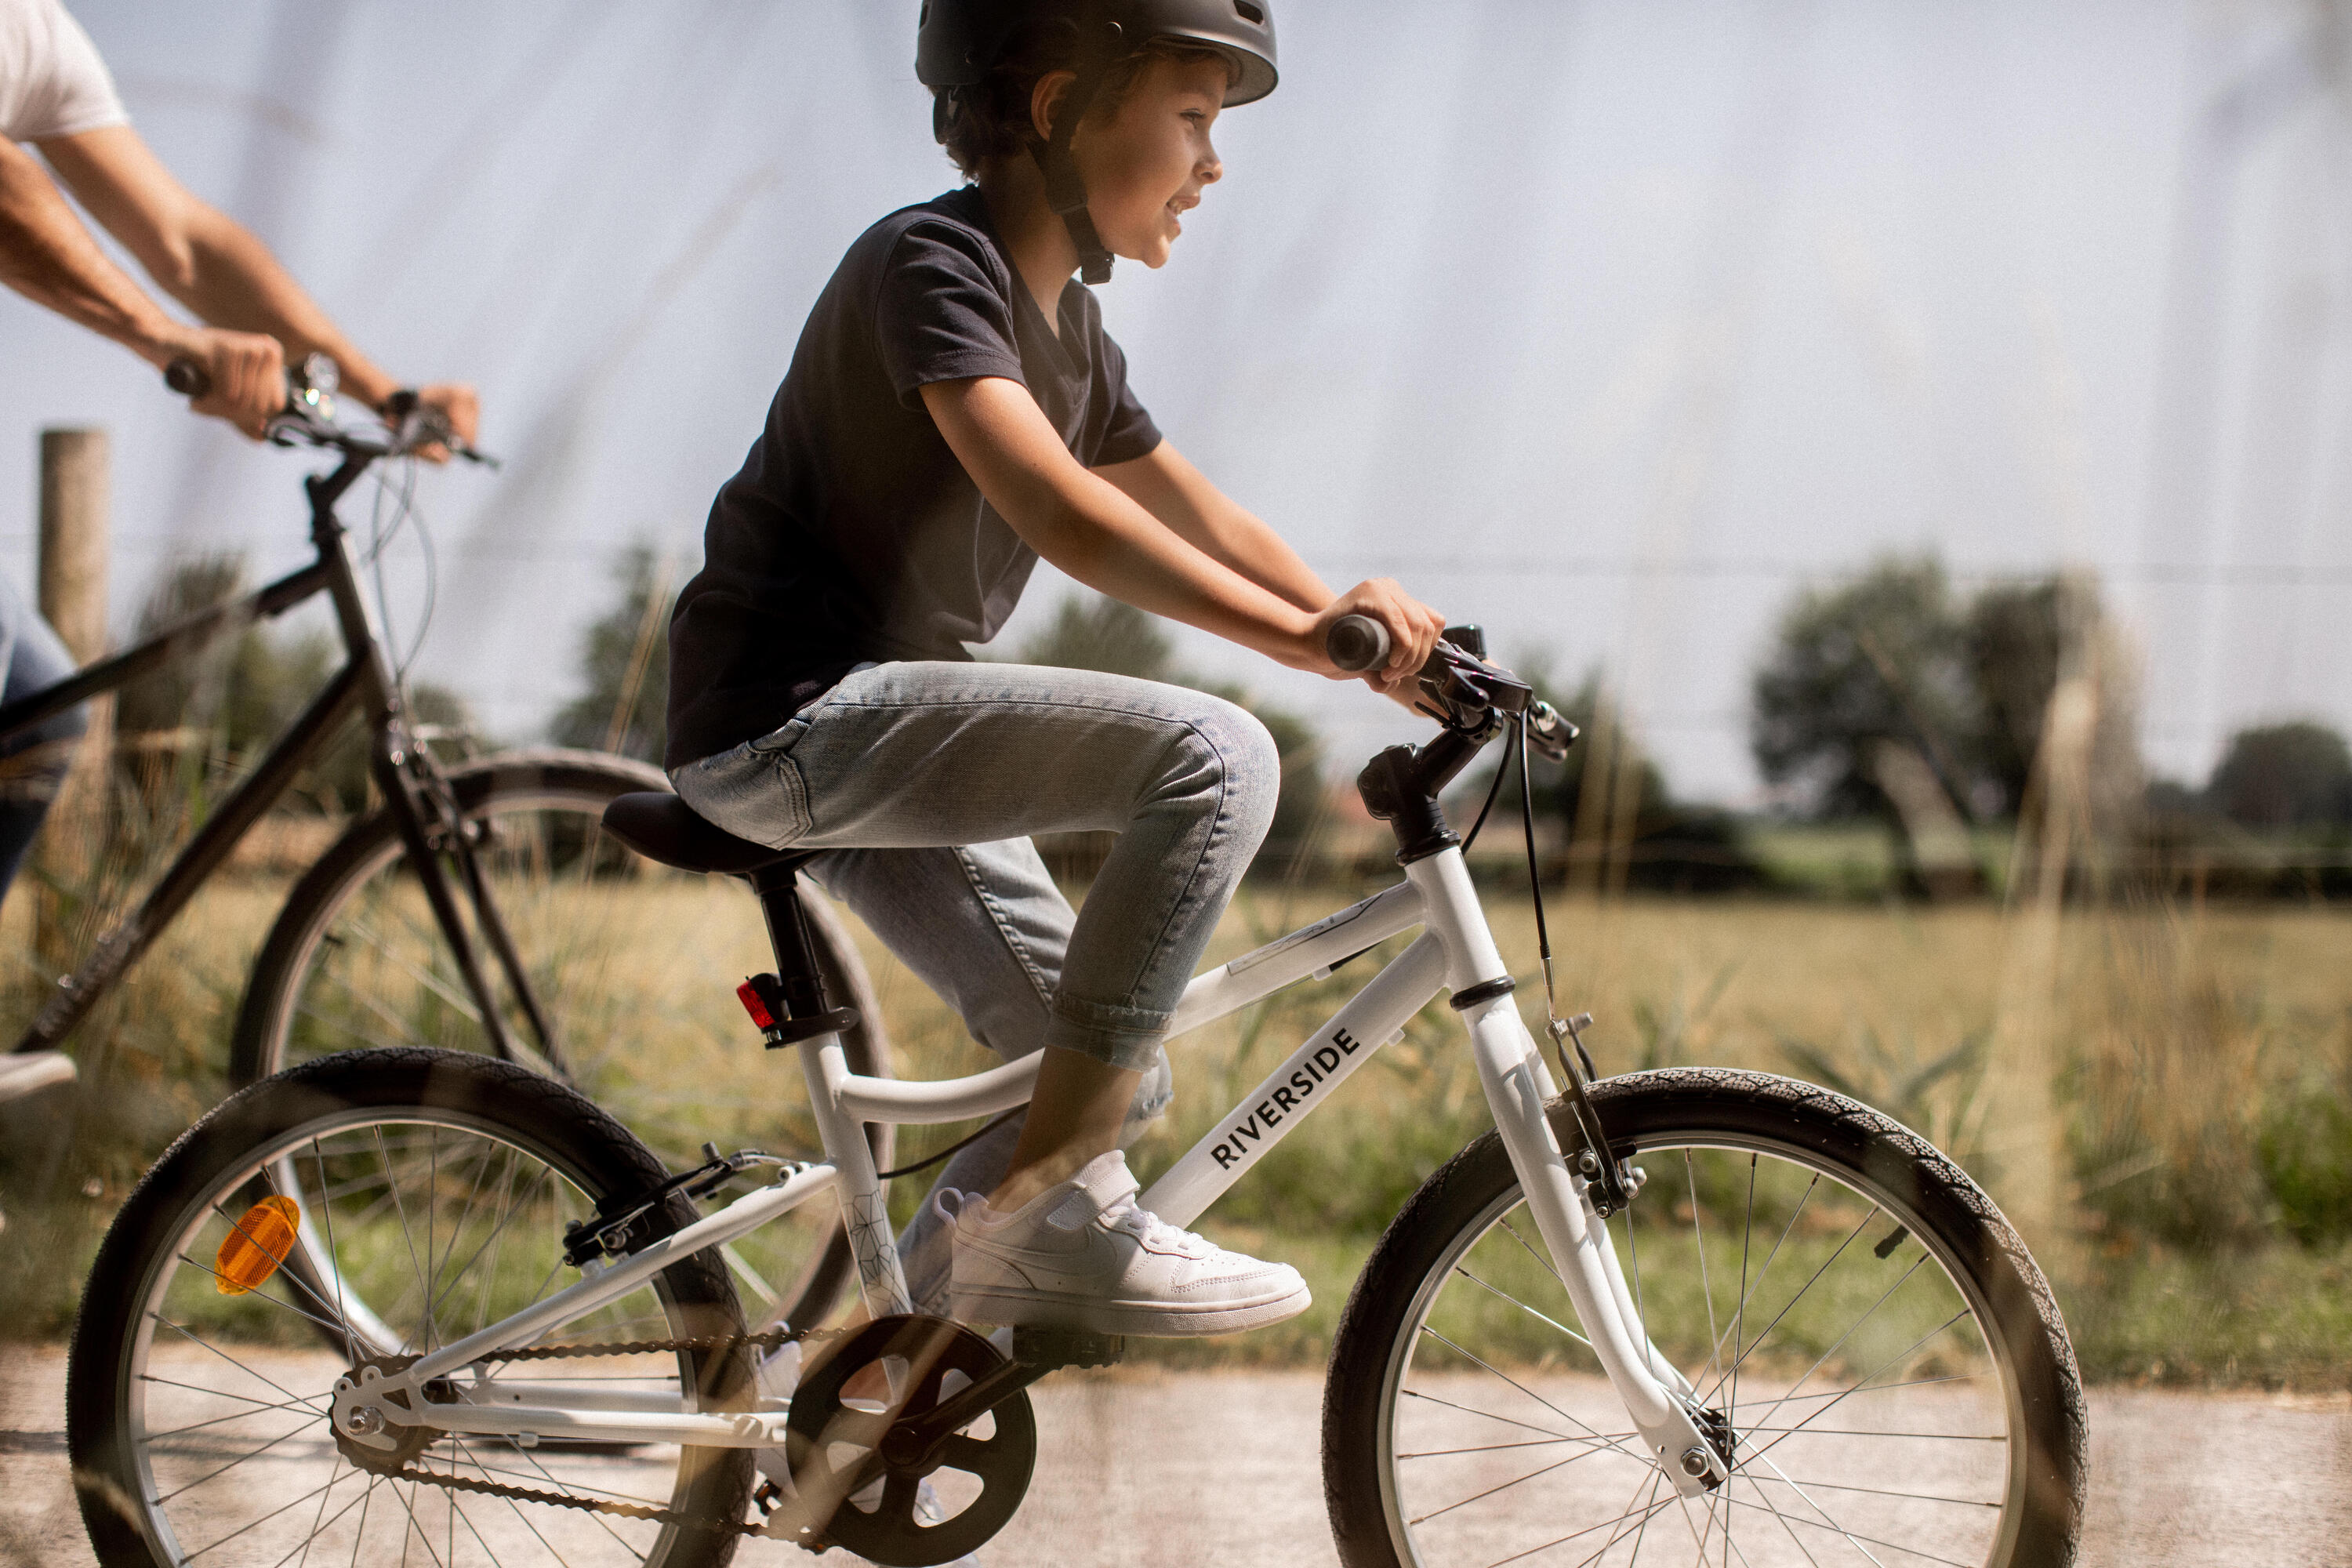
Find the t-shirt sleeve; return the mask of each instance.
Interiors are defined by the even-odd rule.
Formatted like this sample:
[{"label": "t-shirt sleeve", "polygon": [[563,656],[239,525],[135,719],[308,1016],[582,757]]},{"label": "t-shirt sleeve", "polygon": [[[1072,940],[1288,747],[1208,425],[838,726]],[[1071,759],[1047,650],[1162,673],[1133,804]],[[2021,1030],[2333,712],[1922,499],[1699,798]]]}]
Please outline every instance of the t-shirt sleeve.
[{"label": "t-shirt sleeve", "polygon": [[1162,442],[1162,434],[1129,384],[1124,353],[1107,333],[1100,339],[1096,370],[1101,384],[1097,390],[1109,411],[1105,429],[1089,466],[1105,467],[1146,457]]},{"label": "t-shirt sleeve", "polygon": [[33,141],[68,136],[128,122],[128,117],[107,67],[88,34],[57,0],[0,0],[0,5],[20,14],[8,19],[25,54],[18,66],[26,73],[19,82],[0,85],[0,100],[15,99],[15,109],[0,130],[16,141]]},{"label": "t-shirt sleeve", "polygon": [[952,224],[928,222],[914,226],[899,237],[884,267],[876,309],[876,335],[882,364],[901,403],[910,408],[920,407],[919,388],[932,383],[991,375],[1003,376],[1026,384],[1015,338],[1010,302],[985,254],[982,238]]}]

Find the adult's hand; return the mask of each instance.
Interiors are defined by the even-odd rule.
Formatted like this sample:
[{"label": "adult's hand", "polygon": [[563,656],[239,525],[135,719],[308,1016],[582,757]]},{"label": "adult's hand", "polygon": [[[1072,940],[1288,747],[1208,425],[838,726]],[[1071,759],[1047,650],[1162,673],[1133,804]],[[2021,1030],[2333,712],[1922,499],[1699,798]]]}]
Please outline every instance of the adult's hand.
[{"label": "adult's hand", "polygon": [[190,404],[194,412],[226,420],[251,437],[259,438],[268,421],[283,408],[287,395],[284,354],[278,341],[270,335],[204,327],[183,327],[173,332],[162,356],[167,362],[185,358],[201,366],[209,383],[206,392]]},{"label": "adult's hand", "polygon": [[[459,443],[469,447],[475,443],[478,422],[478,401],[474,387],[462,384],[431,384],[415,388],[417,403],[438,416]],[[444,445],[436,441],[417,448],[417,455],[433,463],[446,463],[451,454]]]},{"label": "adult's hand", "polygon": [[1414,700],[1413,679],[1429,657],[1446,624],[1445,616],[1410,595],[1392,579],[1383,578],[1362,582],[1333,600],[1318,616],[1309,637],[1318,662],[1318,672],[1337,680],[1358,679],[1358,675],[1339,670],[1323,650],[1330,626],[1346,615],[1363,615],[1381,623],[1389,632],[1391,651],[1385,666],[1360,676],[1377,690],[1410,707]]}]

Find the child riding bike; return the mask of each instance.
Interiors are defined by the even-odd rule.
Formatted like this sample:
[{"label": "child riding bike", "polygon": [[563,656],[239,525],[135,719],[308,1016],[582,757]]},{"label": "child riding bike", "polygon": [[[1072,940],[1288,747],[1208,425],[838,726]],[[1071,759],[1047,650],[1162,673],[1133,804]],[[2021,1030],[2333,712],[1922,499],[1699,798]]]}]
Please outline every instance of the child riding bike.
[{"label": "child riding bike", "polygon": [[[1133,394],[1092,291],[1119,256],[1157,269],[1222,166],[1210,138],[1220,109],[1265,97],[1277,82],[1271,7],[1226,0],[929,0],[919,32],[918,75],[934,91],[934,132],[969,183],[881,219],[851,247],[812,312],[761,436],[709,513],[705,562],[675,609],[667,765],[683,800],[728,832],[768,845],[826,849],[808,869],[961,1015],[974,1038],[1006,1058],[1045,1052],[1030,1109],[950,1161],[901,1247],[913,1300],[969,1321],[1162,1335],[1215,1334],[1280,1321],[1309,1304],[1297,1271],[1216,1247],[1138,1209],[1121,1148],[1169,1100],[1161,1034],[1271,816],[1278,764],[1265,728],[1234,705],[1192,690],[1100,673],[973,662],[965,647],[996,636],[1040,557],[1091,588],[1336,679],[1325,634],[1341,616],[1367,615],[1390,632],[1390,660],[1365,679],[1402,700],[1445,622],[1385,578],[1335,595],[1272,529],[1223,495],[1166,441]],[[1081,910],[1069,909],[1027,836],[1086,829],[1119,835]]]}]

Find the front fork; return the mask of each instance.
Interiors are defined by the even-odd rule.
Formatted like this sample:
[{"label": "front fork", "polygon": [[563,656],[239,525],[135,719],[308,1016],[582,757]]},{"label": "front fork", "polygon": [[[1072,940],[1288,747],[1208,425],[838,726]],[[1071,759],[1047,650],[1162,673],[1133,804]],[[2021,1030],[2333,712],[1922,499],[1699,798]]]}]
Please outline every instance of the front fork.
[{"label": "front fork", "polygon": [[[1606,1223],[1594,1212],[1582,1180],[1570,1171],[1545,1110],[1558,1089],[1508,993],[1487,995],[1463,1011],[1480,1079],[1525,1199],[1595,1354],[1652,1455],[1681,1496],[1697,1498],[1726,1480],[1728,1468],[1695,1417],[1695,1389],[1647,1338],[1618,1263]],[[1458,996],[1507,977],[1457,848],[1410,864],[1406,874],[1422,888],[1430,925],[1439,931],[1449,958],[1449,984]]]}]

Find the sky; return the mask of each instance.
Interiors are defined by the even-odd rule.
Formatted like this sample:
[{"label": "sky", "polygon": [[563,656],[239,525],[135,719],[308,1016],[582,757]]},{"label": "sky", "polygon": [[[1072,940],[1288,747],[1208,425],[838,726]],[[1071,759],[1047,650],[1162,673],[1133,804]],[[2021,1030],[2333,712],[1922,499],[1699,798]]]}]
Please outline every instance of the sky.
[{"label": "sky", "polygon": [[[1677,794],[1749,805],[1768,799],[1747,752],[1747,684],[1790,598],[1896,553],[1937,552],[1960,589],[2072,567],[2095,571],[2143,661],[2143,742],[2156,772],[2199,781],[2237,726],[2307,716],[2352,729],[2351,165],[2342,42],[2301,5],[2169,0],[1282,0],[1280,90],[1217,124],[1225,169],[1161,272],[1123,263],[1101,298],[1139,395],[1179,448],[1286,534],[1332,586],[1391,574],[1515,658],[1608,673]],[[460,690],[499,736],[529,740],[573,689],[581,627],[612,604],[616,555],[640,541],[690,575],[709,498],[743,458],[816,292],[866,224],[953,184],[912,73],[913,5],[861,0],[76,0],[142,132],[189,184],[260,233],[362,346],[404,379],[475,382],[502,470],[427,474],[418,490],[436,548],[430,624],[414,668]],[[0,568],[31,574],[37,430],[94,423],[112,431],[117,626],[170,560],[233,548],[263,572],[303,560],[302,454],[259,449],[177,407],[139,361],[13,297],[0,297]],[[1426,728],[1356,687],[1327,684],[1188,631],[1183,658],[1309,716],[1339,764]],[[391,618],[404,647],[427,605],[425,560],[406,540],[393,551]],[[1016,647],[1071,589],[1046,567],[999,644]]]}]

